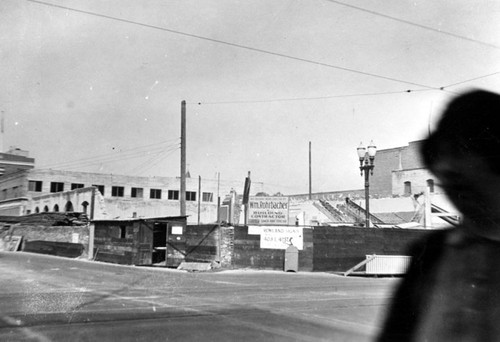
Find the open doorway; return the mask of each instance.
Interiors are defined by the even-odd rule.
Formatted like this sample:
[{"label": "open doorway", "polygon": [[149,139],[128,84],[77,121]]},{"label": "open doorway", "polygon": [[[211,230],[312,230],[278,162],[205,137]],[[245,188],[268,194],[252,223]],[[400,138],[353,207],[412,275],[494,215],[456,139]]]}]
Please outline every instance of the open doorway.
[{"label": "open doorway", "polygon": [[162,223],[156,222],[158,223],[154,223],[153,234],[153,250],[152,261],[153,265],[160,266],[166,266],[166,251],[167,229],[167,223]]}]

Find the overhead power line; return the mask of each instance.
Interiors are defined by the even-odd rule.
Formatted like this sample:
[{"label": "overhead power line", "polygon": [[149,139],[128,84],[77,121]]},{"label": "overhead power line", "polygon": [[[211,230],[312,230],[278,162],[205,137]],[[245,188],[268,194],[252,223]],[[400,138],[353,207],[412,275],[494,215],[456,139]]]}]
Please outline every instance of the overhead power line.
[{"label": "overhead power line", "polygon": [[[85,167],[96,165],[100,165],[112,163],[116,162],[120,162],[126,160],[134,159],[143,158],[145,157],[144,153],[137,154],[125,157],[121,156],[116,156],[116,158],[112,158],[104,160],[98,160],[98,159],[84,163],[70,165],[64,166],[58,166],[57,169],[59,169],[64,168],[65,170],[78,169]],[[162,152],[169,152],[174,151],[179,149],[179,147],[175,147]],[[50,167],[44,167],[44,169],[48,169]],[[53,169],[57,167],[51,167]]]},{"label": "overhead power line", "polygon": [[465,83],[466,83],[480,79],[485,78],[499,74],[500,74],[500,72],[495,72],[490,74],[489,74],[462,81],[456,83],[450,84],[439,89],[443,89],[451,87]]},{"label": "overhead power line", "polygon": [[456,34],[420,24],[388,15],[378,12],[364,8],[345,3],[340,1],[332,0],[324,0],[326,1],[350,8],[368,13],[388,19],[416,27],[434,32],[444,35],[450,36],[455,38],[479,44],[500,50],[500,46],[475,39]]},{"label": "overhead power line", "polygon": [[207,105],[230,104],[239,104],[262,103],[282,102],[297,101],[320,100],[332,99],[337,98],[359,97],[366,96],[373,96],[388,95],[397,94],[418,92],[436,90],[434,89],[408,89],[408,90],[388,92],[364,93],[337,95],[314,97],[302,97],[290,98],[272,99],[250,100],[221,101],[207,102],[201,102],[191,103],[189,104]]},{"label": "overhead power line", "polygon": [[[389,95],[406,93],[410,93],[430,91],[435,89],[407,89],[407,90],[388,92],[364,93],[347,94],[341,95],[337,95],[314,97],[301,97],[291,98],[271,99],[249,100],[220,101],[206,102],[200,101],[202,102],[191,103],[189,104],[208,105],[231,104],[240,104],[263,103],[281,102],[296,101],[319,100],[354,97],[371,96]],[[500,71],[469,79],[451,84],[445,86],[439,87],[440,90],[462,84],[500,74]],[[455,92],[447,91],[451,94],[458,94]]]},{"label": "overhead power line", "polygon": [[132,158],[136,156],[142,157],[147,153],[153,153],[158,150],[161,151],[167,148],[173,147],[178,148],[179,144],[175,144],[162,147],[150,148],[139,150],[134,149],[121,151],[116,152],[98,156],[89,157],[71,161],[53,164],[48,166],[44,166],[44,168],[51,167],[61,167],[73,165],[78,164],[84,164],[88,162],[103,161],[113,160],[119,158],[124,159],[128,158]]},{"label": "overhead power line", "polygon": [[[134,148],[126,150],[109,153],[97,156],[88,157],[70,161],[41,166],[41,168],[73,168],[81,166],[92,165],[99,163],[104,163],[129,159],[140,158],[152,153],[158,153],[164,151],[173,149],[175,150],[179,148],[179,143],[162,146],[158,146],[166,143],[162,142],[163,143],[152,144]],[[158,147],[151,147],[156,146]]]},{"label": "overhead power line", "polygon": [[306,63],[330,68],[376,78],[430,89],[440,89],[435,87],[414,82],[387,76],[377,74],[354,69],[308,59],[262,49],[216,39],[203,36],[197,35],[157,26],[120,18],[98,13],[44,2],[35,0],[27,0],[27,1],[48,6],[67,10],[112,20],[140,26],[158,30],[188,37],[212,42],[238,48],[260,53],[275,56]]},{"label": "overhead power line", "polygon": [[152,168],[157,165],[171,155],[178,149],[173,150],[169,151],[164,151],[145,162],[140,165],[139,164],[139,168],[136,168],[131,171],[131,174],[144,174],[144,173]]}]

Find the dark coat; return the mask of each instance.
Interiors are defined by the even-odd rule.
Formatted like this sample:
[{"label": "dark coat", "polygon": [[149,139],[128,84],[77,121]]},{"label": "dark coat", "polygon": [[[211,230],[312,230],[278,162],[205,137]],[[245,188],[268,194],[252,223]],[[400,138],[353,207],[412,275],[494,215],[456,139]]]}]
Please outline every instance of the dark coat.
[{"label": "dark coat", "polygon": [[462,226],[451,230],[437,231],[411,247],[409,253],[412,257],[412,262],[394,297],[382,331],[378,338],[379,342],[394,341],[482,341],[500,341],[500,243],[466,233]]}]

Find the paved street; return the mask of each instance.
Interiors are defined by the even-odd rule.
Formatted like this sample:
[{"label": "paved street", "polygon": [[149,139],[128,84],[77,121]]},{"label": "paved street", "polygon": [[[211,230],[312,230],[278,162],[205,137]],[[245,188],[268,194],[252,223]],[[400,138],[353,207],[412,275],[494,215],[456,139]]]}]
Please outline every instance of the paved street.
[{"label": "paved street", "polygon": [[0,341],[308,341],[371,341],[376,333],[396,279],[386,278],[348,278],[326,273],[292,273],[244,270],[196,273],[167,269],[130,267],[26,253],[0,253]]}]

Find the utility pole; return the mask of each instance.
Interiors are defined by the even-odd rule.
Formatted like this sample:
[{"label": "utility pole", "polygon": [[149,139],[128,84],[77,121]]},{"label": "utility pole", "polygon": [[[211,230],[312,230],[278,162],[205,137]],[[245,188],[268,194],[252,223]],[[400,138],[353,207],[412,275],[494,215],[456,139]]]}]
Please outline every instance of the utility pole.
[{"label": "utility pole", "polygon": [[313,199],[312,198],[312,168],[311,163],[312,165],[311,145],[311,142],[309,142],[309,200]]},{"label": "utility pole", "polygon": [[221,204],[219,192],[220,182],[220,172],[218,172],[217,175],[217,220],[219,227],[220,225],[220,206]]},{"label": "utility pole", "polygon": [[221,230],[220,209],[220,204],[221,204],[219,192],[220,191],[219,186],[220,188],[220,172],[218,172],[217,175],[217,227],[218,225],[217,232],[217,240],[216,251],[217,259],[220,263],[221,259],[221,246],[222,234]]},{"label": "utility pole", "polygon": [[242,204],[244,205],[244,223],[245,227],[247,225],[248,215],[248,207],[249,199],[251,184],[251,173],[252,172],[248,171],[248,177],[245,179],[244,192]]},{"label": "utility pole", "polygon": [[200,215],[201,215],[201,182],[201,176],[199,176],[198,193],[198,225],[200,225],[201,221]]},{"label": "utility pole", "polygon": [[181,176],[180,174],[181,179],[180,188],[180,216],[186,216],[186,101],[183,100],[181,103],[181,161],[180,170]]}]

